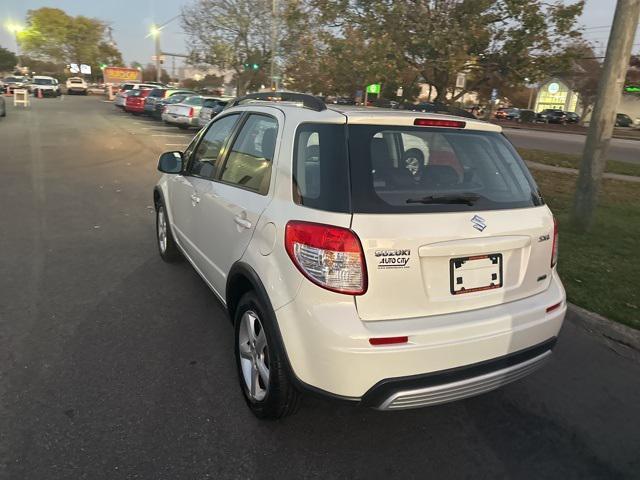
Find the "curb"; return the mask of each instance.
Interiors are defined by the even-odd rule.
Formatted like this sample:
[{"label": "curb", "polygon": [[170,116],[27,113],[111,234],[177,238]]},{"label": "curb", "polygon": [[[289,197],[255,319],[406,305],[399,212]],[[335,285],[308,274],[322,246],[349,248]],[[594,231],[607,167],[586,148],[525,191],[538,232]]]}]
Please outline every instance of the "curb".
[{"label": "curb", "polygon": [[[556,133],[577,135],[586,136],[588,132],[564,131],[559,131],[554,129],[538,128],[527,128],[526,126],[514,125],[506,125],[501,123],[497,123],[489,122],[499,126],[500,126],[504,129],[510,129],[532,131]],[[630,136],[617,134],[613,133],[612,138],[619,139],[640,141],[640,136]]]},{"label": "curb", "polygon": [[568,303],[568,309],[571,314],[566,318],[586,330],[602,336],[608,339],[636,351],[635,354],[640,354],[640,331],[608,319],[596,313],[587,310],[571,303]]},{"label": "curb", "polygon": [[[548,171],[573,175],[578,175],[579,170],[571,168],[555,166],[556,165],[549,165],[525,160],[526,165],[530,168],[533,169]],[[603,174],[603,178],[613,180],[640,183],[640,176],[635,176],[612,173],[607,172]]]}]

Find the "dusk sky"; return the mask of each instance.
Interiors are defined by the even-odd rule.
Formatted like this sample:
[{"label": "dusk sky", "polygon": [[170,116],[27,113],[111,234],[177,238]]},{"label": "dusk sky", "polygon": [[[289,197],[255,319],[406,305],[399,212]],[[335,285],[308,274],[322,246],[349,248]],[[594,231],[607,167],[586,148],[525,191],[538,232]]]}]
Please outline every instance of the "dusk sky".
[{"label": "dusk sky", "polygon": [[[4,26],[7,20],[11,20],[23,23],[28,10],[46,6],[60,8],[72,15],[82,15],[99,18],[111,24],[115,41],[122,52],[126,62],[138,61],[144,64],[150,62],[153,54],[153,40],[145,37],[153,23],[162,23],[180,13],[181,7],[196,0],[51,0],[47,1],[37,0],[0,0],[0,17],[3,27],[0,31],[0,45],[15,51],[15,42]],[[604,51],[615,6],[615,0],[588,0],[581,21],[586,28],[585,36],[596,43],[596,51],[601,55]],[[162,50],[176,53],[184,53],[186,40],[181,31],[179,20],[175,20],[164,29],[162,35]],[[640,35],[636,35],[633,52],[640,53]]]}]

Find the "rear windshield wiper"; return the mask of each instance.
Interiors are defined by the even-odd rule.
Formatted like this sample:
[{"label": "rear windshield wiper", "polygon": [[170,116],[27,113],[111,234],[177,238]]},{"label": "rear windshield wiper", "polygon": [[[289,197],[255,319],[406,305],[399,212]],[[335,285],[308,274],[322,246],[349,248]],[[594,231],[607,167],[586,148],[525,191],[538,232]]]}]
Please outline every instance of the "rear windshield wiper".
[{"label": "rear windshield wiper", "polygon": [[468,194],[433,195],[427,196],[421,198],[413,199],[411,198],[406,200],[406,204],[414,204],[418,203],[423,204],[465,204],[471,206],[481,197],[476,194],[470,193]]}]

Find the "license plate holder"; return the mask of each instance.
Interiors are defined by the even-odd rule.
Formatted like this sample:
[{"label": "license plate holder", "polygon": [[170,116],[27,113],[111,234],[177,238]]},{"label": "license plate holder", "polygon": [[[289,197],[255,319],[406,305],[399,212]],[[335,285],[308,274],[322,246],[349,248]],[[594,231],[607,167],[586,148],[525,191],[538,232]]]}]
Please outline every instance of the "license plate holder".
[{"label": "license plate holder", "polygon": [[450,259],[450,291],[452,295],[457,295],[501,288],[503,285],[503,258],[501,253],[494,253],[493,254],[479,255],[455,258]]}]

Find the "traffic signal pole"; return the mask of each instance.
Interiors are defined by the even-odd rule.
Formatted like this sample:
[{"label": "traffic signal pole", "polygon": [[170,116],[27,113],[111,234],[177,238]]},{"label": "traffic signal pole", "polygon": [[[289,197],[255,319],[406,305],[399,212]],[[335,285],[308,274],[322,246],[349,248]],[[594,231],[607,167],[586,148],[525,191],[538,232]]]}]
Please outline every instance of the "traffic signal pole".
[{"label": "traffic signal pole", "polygon": [[598,87],[598,94],[595,104],[586,141],[576,189],[571,219],[572,224],[580,231],[589,231],[593,224],[599,188],[606,164],[606,157],[615,124],[616,111],[621,97],[633,42],[640,15],[640,0],[618,0],[607,47],[606,55]]}]

